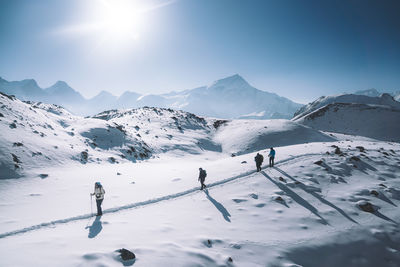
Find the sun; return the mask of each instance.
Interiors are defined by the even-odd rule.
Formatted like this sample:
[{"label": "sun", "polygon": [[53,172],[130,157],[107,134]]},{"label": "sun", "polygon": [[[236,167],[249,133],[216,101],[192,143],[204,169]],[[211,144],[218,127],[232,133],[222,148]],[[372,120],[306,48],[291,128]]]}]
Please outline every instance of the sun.
[{"label": "sun", "polygon": [[141,32],[145,30],[145,7],[143,1],[121,0],[101,0],[102,7],[99,12],[98,28],[107,38],[114,38],[120,41],[125,39],[128,40],[134,40],[140,37]]},{"label": "sun", "polygon": [[102,53],[103,57],[110,56],[114,56],[117,54],[124,55],[125,52],[130,51],[136,48],[143,47],[147,40],[151,39],[151,32],[156,24],[157,16],[156,10],[170,5],[176,2],[176,0],[88,0],[79,2],[83,5],[77,14],[78,19],[74,19],[71,23],[60,28],[55,32],[65,36],[77,38],[84,47],[89,47],[89,55]]}]

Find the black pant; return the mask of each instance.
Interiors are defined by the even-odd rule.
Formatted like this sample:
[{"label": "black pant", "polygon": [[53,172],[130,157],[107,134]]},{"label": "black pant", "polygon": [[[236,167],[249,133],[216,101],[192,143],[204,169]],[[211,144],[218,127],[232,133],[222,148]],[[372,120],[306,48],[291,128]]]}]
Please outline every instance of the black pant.
[{"label": "black pant", "polygon": [[274,158],[272,155],[269,159],[269,166],[272,167],[274,166]]},{"label": "black pant", "polygon": [[97,216],[101,216],[102,214],[101,203],[102,205],[103,199],[96,199],[97,209]]},{"label": "black pant", "polygon": [[256,163],[257,171],[257,172],[261,171],[261,164],[263,163]]},{"label": "black pant", "polygon": [[204,183],[205,179],[200,179],[201,185],[201,190],[202,190],[207,187],[206,186]]}]

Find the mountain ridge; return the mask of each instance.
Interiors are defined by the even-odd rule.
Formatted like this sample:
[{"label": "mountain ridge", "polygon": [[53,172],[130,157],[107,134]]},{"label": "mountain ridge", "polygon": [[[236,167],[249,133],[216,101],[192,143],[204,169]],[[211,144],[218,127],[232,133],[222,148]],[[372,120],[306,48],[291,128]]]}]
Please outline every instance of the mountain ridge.
[{"label": "mountain ridge", "polygon": [[205,116],[229,119],[238,118],[251,114],[264,114],[261,116],[254,116],[255,119],[285,118],[287,119],[291,118],[296,110],[302,106],[302,105],[280,96],[276,94],[260,90],[252,86],[242,77],[238,73],[215,81],[208,86],[203,86],[181,91],[173,91],[163,94],[141,94],[130,91],[125,91],[121,96],[117,97],[106,91],[102,91],[94,97],[87,99],[63,81],[58,81],[53,85],[44,89],[40,88],[32,78],[26,87],[26,80],[9,82],[3,79],[0,80],[0,91],[10,95],[15,95],[22,100],[39,101],[63,106],[70,111],[78,115],[92,115],[108,109],[133,108],[148,106],[179,109]]}]

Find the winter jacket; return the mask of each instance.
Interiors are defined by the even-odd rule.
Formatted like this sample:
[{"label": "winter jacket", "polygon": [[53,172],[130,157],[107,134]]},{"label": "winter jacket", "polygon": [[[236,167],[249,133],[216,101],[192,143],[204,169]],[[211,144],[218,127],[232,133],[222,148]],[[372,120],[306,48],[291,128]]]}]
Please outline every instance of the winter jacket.
[{"label": "winter jacket", "polygon": [[271,150],[269,154],[270,157],[275,157],[275,150]]},{"label": "winter jacket", "polygon": [[262,163],[264,159],[264,158],[261,154],[257,154],[255,158],[256,163]]},{"label": "winter jacket", "polygon": [[200,180],[204,181],[206,176],[207,176],[207,175],[205,170],[200,170],[199,177],[198,181],[199,180]]},{"label": "winter jacket", "polygon": [[95,195],[97,200],[105,199],[104,198],[105,191],[102,186],[100,187],[95,187],[95,190],[93,194]]}]

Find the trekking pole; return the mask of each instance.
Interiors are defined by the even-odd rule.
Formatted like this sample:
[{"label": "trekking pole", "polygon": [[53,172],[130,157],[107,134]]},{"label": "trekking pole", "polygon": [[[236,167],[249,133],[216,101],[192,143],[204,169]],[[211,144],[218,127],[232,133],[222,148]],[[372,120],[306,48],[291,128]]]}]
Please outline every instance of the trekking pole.
[{"label": "trekking pole", "polygon": [[93,207],[92,194],[90,194],[90,197],[91,201],[90,199],[91,205],[91,216],[93,216]]}]

